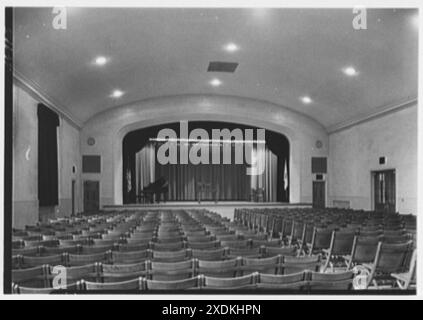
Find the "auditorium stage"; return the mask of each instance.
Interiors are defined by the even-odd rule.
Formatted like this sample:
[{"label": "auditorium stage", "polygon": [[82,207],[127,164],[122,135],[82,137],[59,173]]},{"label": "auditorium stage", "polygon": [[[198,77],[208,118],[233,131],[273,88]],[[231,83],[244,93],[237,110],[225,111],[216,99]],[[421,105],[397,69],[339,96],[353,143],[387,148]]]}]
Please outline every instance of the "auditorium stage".
[{"label": "auditorium stage", "polygon": [[223,201],[219,202],[209,201],[203,201],[200,203],[196,201],[171,201],[163,203],[143,204],[110,205],[106,205],[101,209],[108,211],[133,210],[158,209],[188,209],[186,210],[198,208],[205,209],[218,213],[224,217],[233,219],[235,209],[239,208],[307,208],[311,207],[311,203],[291,203],[269,202],[263,202],[259,203],[257,202],[235,201]]}]

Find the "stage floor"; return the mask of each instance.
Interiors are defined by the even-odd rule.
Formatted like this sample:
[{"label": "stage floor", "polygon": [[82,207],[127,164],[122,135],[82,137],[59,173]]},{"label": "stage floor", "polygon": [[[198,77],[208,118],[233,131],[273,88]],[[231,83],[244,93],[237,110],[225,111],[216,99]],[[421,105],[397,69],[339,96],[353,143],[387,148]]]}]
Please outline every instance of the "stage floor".
[{"label": "stage floor", "polygon": [[114,205],[107,205],[103,207],[103,210],[109,211],[124,210],[134,210],[145,209],[149,210],[172,209],[187,209],[200,208],[209,210],[218,213],[224,217],[233,219],[235,209],[238,208],[306,208],[311,207],[311,203],[291,203],[269,202],[265,202],[257,203],[259,202],[236,201],[223,201],[219,202],[209,201],[203,201],[200,203],[197,201],[169,201],[171,202],[148,204],[136,204]]}]

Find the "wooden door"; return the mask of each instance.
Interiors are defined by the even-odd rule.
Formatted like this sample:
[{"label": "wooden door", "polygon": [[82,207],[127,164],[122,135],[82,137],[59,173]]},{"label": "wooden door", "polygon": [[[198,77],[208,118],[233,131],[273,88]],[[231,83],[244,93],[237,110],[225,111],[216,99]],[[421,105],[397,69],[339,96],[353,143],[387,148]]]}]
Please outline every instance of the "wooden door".
[{"label": "wooden door", "polygon": [[325,181],[313,181],[313,208],[324,208],[325,206]]},{"label": "wooden door", "polygon": [[99,181],[84,181],[84,210],[85,212],[89,212],[98,211],[99,209]]},{"label": "wooden door", "polygon": [[377,171],[373,173],[374,197],[374,210],[378,212],[393,213],[396,211],[396,201],[395,170],[386,170],[382,171]]}]

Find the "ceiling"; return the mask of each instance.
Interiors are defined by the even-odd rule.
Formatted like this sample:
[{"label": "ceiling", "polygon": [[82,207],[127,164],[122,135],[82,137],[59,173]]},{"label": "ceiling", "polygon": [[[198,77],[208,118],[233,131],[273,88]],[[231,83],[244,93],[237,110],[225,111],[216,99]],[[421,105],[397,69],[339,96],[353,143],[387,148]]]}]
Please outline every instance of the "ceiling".
[{"label": "ceiling", "polygon": [[[277,9],[171,8],[159,9],[137,8],[67,8],[67,30],[55,30],[52,25],[54,15],[51,8],[16,8],[14,22],[14,61],[17,72],[41,88],[44,94],[61,106],[80,123],[107,109],[134,101],[163,96],[187,94],[214,94],[246,97],[268,101],[310,116],[327,128],[349,120],[417,97],[418,29],[416,25],[417,9],[367,9],[367,30],[354,30],[352,26],[353,12],[348,9]],[[239,62],[235,73],[207,73],[209,61]],[[227,52],[222,47],[231,41],[240,48],[235,52]],[[109,61],[101,67],[92,62],[98,56],[105,56]],[[344,75],[343,68],[353,66],[359,74],[353,76]],[[119,98],[109,97],[116,88],[126,93]],[[209,83],[214,77],[222,81],[220,86],[214,87]],[[309,96],[312,103],[306,104],[299,98]]]}]

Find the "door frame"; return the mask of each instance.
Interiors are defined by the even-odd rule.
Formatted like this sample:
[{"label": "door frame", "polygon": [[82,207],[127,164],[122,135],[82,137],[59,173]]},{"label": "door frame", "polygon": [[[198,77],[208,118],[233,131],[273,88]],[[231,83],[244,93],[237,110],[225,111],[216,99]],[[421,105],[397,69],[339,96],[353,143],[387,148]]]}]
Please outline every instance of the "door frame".
[{"label": "door frame", "polygon": [[83,212],[85,212],[85,182],[98,182],[99,188],[98,187],[99,193],[99,201],[98,199],[99,207],[99,211],[101,208],[101,184],[100,180],[92,179],[83,179],[82,184],[82,202]]},{"label": "door frame", "polygon": [[377,173],[393,171],[394,172],[395,180],[395,212],[397,212],[397,172],[396,168],[386,168],[382,169],[378,169],[372,170],[370,172],[370,183],[371,189],[370,187],[371,197],[371,210],[374,211],[375,209],[375,176]]}]

